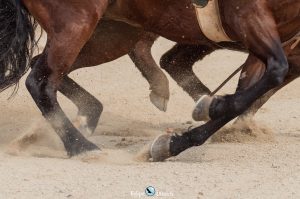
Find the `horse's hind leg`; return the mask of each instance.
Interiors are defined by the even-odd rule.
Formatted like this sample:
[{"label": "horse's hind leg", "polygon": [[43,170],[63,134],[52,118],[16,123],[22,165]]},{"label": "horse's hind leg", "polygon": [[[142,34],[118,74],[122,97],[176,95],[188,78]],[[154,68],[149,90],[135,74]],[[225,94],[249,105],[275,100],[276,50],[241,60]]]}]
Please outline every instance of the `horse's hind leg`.
[{"label": "horse's hind leg", "polygon": [[40,109],[43,115],[49,122],[60,137],[67,151],[68,155],[72,156],[84,151],[93,150],[98,149],[98,147],[84,138],[81,134],[73,125],[66,116],[61,108],[58,103],[56,94],[58,87],[57,83],[61,82],[56,79],[59,75],[57,73],[53,73],[49,67],[47,61],[48,53],[44,52],[40,57],[40,58],[32,69],[26,81],[26,85],[29,91],[37,105]]},{"label": "horse's hind leg", "polygon": [[161,67],[167,71],[170,75],[177,83],[185,91],[196,101],[198,100],[201,95],[210,93],[210,91],[198,78],[194,73],[192,68],[195,62],[202,59],[209,54],[215,50],[213,47],[202,45],[192,45],[176,44],[173,48],[163,55],[160,61]]},{"label": "horse's hind leg", "polygon": [[[101,102],[79,85],[73,80],[69,76],[65,76],[61,84],[58,89],[59,93],[60,92],[75,104],[78,109],[77,117],[74,121],[74,125],[79,129],[81,133],[84,133],[84,135],[91,135],[94,131],[97,126],[100,116],[103,110],[103,106],[102,106]],[[41,55],[38,55],[32,59],[31,68],[36,64]]]},{"label": "horse's hind leg", "polygon": [[[61,108],[57,100],[57,91],[63,80],[70,70],[70,68],[84,45],[91,35],[104,11],[103,7],[107,7],[104,2],[99,0],[98,5],[90,5],[90,2],[82,1],[74,5],[70,2],[65,2],[65,8],[55,7],[58,9],[51,9],[47,10],[48,14],[45,16],[45,10],[40,10],[39,5],[45,3],[41,1],[27,6],[31,13],[35,13],[35,17],[40,20],[39,22],[48,34],[48,42],[42,54],[33,67],[26,81],[26,85],[32,97],[44,116],[49,122],[60,137],[66,149],[69,156],[73,156],[85,151],[96,150],[98,147],[86,139],[81,134],[73,125]],[[52,1],[43,6],[46,8],[52,7],[51,3],[57,3],[56,1]],[[80,4],[80,12],[77,10]],[[64,17],[65,13],[68,17]],[[57,18],[58,15],[62,17]],[[50,22],[48,16],[52,21]]]},{"label": "horse's hind leg", "polygon": [[151,54],[151,48],[158,36],[152,33],[148,33],[146,32],[136,44],[133,50],[129,54],[130,57],[135,64],[137,68],[141,71],[142,75],[146,78],[150,85],[150,91],[151,89],[150,98],[151,102],[159,109],[162,111],[166,111],[168,101],[170,96],[169,89],[169,83],[167,78],[165,75],[157,65]]},{"label": "horse's hind leg", "polygon": [[84,89],[73,80],[67,76],[65,76],[59,88],[59,91],[69,99],[77,106],[78,110],[77,118],[75,119],[74,124],[80,131],[86,135],[90,135],[94,132],[99,120],[101,114],[103,110],[103,107],[100,101],[98,100],[92,95]]}]

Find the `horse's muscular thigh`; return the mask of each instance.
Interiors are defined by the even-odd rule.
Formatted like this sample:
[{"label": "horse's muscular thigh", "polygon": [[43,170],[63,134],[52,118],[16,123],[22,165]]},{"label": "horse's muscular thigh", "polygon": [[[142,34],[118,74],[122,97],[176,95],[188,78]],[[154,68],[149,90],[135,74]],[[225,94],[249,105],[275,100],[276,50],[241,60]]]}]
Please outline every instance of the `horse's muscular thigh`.
[{"label": "horse's muscular thigh", "polygon": [[73,27],[75,29],[79,26],[90,26],[91,23],[96,24],[107,8],[108,0],[87,0],[83,1],[67,0],[23,0],[24,4],[30,12],[48,34],[57,34],[60,32],[64,32],[66,28]]},{"label": "horse's muscular thigh", "polygon": [[46,48],[47,50],[47,63],[52,72],[60,76],[70,71],[70,67],[74,62],[80,51],[92,34],[99,20],[104,13],[107,6],[107,0],[93,0],[79,1],[71,0],[67,1],[57,0],[24,0],[25,5],[33,16],[38,20],[42,27],[47,33],[47,37],[48,39]]}]

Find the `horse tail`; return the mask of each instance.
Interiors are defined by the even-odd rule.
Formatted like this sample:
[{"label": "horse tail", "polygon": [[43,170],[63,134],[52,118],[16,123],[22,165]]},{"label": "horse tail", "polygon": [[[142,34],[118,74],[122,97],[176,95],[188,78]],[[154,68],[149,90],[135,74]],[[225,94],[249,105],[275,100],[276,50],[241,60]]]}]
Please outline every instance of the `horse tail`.
[{"label": "horse tail", "polygon": [[12,96],[18,89],[19,81],[23,75],[27,72],[30,67],[30,63],[33,55],[33,51],[37,43],[35,39],[35,30],[37,26],[36,22],[30,15],[28,11],[21,2],[20,0],[0,0],[0,67],[0,92],[1,92],[10,87],[15,86]]}]

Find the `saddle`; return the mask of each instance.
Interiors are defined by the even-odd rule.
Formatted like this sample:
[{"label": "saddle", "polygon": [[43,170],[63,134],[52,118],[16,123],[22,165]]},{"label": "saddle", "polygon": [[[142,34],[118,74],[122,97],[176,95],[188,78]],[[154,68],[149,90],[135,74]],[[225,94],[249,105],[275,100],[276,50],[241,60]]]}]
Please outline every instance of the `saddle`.
[{"label": "saddle", "polygon": [[193,5],[194,5],[197,17],[198,22],[201,30],[206,37],[210,40],[216,42],[232,41],[228,36],[223,28],[220,15],[219,4],[218,0],[192,0]]}]

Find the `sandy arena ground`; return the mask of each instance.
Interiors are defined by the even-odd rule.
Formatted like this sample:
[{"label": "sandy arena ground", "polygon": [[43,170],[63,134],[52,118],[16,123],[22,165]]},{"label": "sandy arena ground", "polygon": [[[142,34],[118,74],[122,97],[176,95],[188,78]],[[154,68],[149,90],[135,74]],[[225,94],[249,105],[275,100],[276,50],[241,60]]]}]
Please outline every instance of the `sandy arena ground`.
[{"label": "sandy arena ground", "polygon": [[[100,66],[74,72],[71,76],[105,104],[101,121],[94,135],[88,138],[103,148],[102,155],[89,155],[68,159],[60,141],[53,130],[47,125],[24,86],[24,79],[18,93],[14,99],[7,101],[10,91],[0,94],[0,198],[93,198],[116,199],[145,198],[143,194],[146,187],[152,184],[161,195],[160,198],[196,199],[201,198],[233,198],[300,198],[300,103],[299,80],[289,85],[269,101],[256,116],[256,128],[245,137],[235,129],[236,138],[227,140],[235,142],[207,143],[200,147],[193,148],[168,161],[161,163],[138,162],[134,160],[135,154],[154,137],[169,128],[187,129],[191,125],[200,125],[194,122],[191,124],[191,112],[195,103],[170,79],[171,97],[167,113],[158,111],[149,101],[149,86],[127,56],[113,62]],[[195,65],[195,72],[212,90],[246,59],[246,54],[227,51],[218,51]],[[172,46],[172,42],[160,38],[152,50],[157,61],[161,54]],[[76,116],[76,108],[67,100],[59,95],[62,106],[72,119]],[[237,77],[223,89],[221,93],[230,93],[235,89]],[[21,146],[14,141],[23,135],[28,135]]]}]

